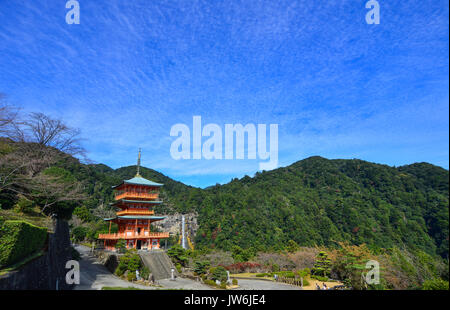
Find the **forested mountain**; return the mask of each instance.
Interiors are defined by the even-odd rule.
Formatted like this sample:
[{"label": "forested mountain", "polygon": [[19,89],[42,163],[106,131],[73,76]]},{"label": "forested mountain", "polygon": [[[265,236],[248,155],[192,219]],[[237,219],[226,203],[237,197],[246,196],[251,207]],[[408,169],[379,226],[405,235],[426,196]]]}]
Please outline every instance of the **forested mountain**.
[{"label": "forested mountain", "polygon": [[[141,174],[145,177],[164,184],[162,196],[165,202],[158,212],[163,213],[196,211],[200,226],[196,239],[197,245],[227,249],[239,244],[242,248],[268,249],[283,248],[289,240],[295,240],[298,244],[307,246],[318,245],[333,246],[340,241],[348,241],[354,244],[366,243],[373,248],[389,248],[395,245],[421,249],[431,254],[448,255],[449,174],[447,170],[425,163],[415,164],[396,168],[357,160],[330,160],[319,157],[311,157],[286,167],[267,172],[258,173],[252,178],[247,176],[241,179],[234,179],[229,184],[215,186],[204,190],[187,186],[151,169],[143,168]],[[90,198],[89,207],[94,208],[103,198],[106,202],[112,198],[111,186],[118,184],[121,180],[134,176],[137,167],[133,166],[113,170],[102,165],[82,166],[84,171],[90,171],[87,184]],[[80,179],[87,178],[83,172],[76,176]]]},{"label": "forested mountain", "polygon": [[447,170],[427,164],[417,164],[397,168],[356,160],[329,160],[319,157],[312,157],[283,168],[258,174],[253,178],[245,177],[222,186],[216,186],[205,191],[202,206],[199,210],[202,228],[198,231],[197,242],[206,245],[211,245],[228,248],[233,244],[239,244],[244,247],[277,247],[291,239],[302,245],[318,245],[333,246],[339,241],[348,241],[354,244],[366,243],[373,248],[389,248],[395,245],[421,249],[429,253],[436,253],[447,257],[448,249],[448,195],[449,175]]},{"label": "forested mountain", "polygon": [[[218,248],[229,250],[235,245],[256,250],[275,250],[284,248],[290,239],[303,246],[323,245],[329,247],[337,246],[337,242],[346,241],[356,245],[365,243],[373,249],[399,247],[422,250],[433,255],[448,256],[449,204],[449,171],[426,163],[418,163],[397,168],[358,160],[330,160],[319,157],[310,157],[286,167],[234,180],[224,185],[218,185],[204,189],[195,188],[176,181],[154,170],[141,168],[141,176],[164,184],[161,195],[165,203],[155,210],[158,214],[177,212],[197,212],[199,227],[195,241],[198,247]],[[135,165],[114,170],[102,164],[86,165],[71,157],[62,155],[51,164],[58,167],[82,184],[86,197],[81,203],[92,211],[100,205],[107,206],[112,200],[112,186],[119,184],[121,180],[133,177],[137,171]],[[11,192],[5,191],[0,195],[4,208],[10,208]]]}]

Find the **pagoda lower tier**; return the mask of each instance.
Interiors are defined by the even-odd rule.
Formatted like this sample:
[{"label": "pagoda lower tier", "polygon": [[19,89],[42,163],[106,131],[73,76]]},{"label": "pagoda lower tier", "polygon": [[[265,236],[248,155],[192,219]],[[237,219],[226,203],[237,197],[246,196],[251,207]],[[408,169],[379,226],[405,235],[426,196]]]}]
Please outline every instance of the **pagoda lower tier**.
[{"label": "pagoda lower tier", "polygon": [[158,249],[161,247],[160,240],[162,239],[169,238],[169,232],[150,232],[151,223],[157,221],[164,219],[166,217],[146,215],[118,215],[116,217],[107,219],[104,220],[110,222],[110,231],[111,229],[111,223],[117,223],[119,227],[118,233],[99,234],[98,240],[104,240],[104,248],[107,250],[116,250],[116,245],[119,240],[124,240],[126,248],[129,249],[133,248],[139,250],[147,250]]}]

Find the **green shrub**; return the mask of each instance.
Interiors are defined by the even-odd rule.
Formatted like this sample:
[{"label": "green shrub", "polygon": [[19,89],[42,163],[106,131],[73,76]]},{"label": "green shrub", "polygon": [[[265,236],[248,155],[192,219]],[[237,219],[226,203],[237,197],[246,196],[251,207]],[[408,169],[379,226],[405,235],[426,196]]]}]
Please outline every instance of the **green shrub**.
[{"label": "green shrub", "polygon": [[328,277],[324,277],[316,275],[311,275],[311,278],[314,279],[324,282],[326,282],[330,279]]},{"label": "green shrub", "polygon": [[227,282],[221,282],[220,287],[222,289],[226,289],[227,288],[226,283]]},{"label": "green shrub", "polygon": [[215,281],[207,279],[207,280],[204,281],[204,284],[211,286],[216,286],[216,285]]},{"label": "green shrub", "polygon": [[221,266],[219,266],[214,269],[211,275],[211,278],[214,280],[218,280],[221,282],[226,282],[227,280],[227,273],[225,268]]},{"label": "green shrub", "polygon": [[303,277],[304,278],[311,274],[311,272],[309,268],[305,268],[303,269],[296,272],[296,273],[299,277]]},{"label": "green shrub", "polygon": [[24,196],[20,196],[18,201],[14,207],[14,210],[18,212],[29,213],[33,210],[36,205],[33,201],[31,201],[25,197]]},{"label": "green shrub", "polygon": [[174,263],[178,263],[184,266],[186,266],[187,262],[188,262],[188,258],[186,255],[186,250],[181,247],[181,245],[177,245],[179,244],[172,246],[167,252],[168,256],[172,259]]},{"label": "green shrub", "polygon": [[128,270],[131,273],[135,273],[135,271],[140,269],[142,265],[141,259],[140,258],[135,249],[132,249],[127,251],[124,255],[120,257],[118,266],[115,271],[116,275],[121,276]]},{"label": "green shrub", "polygon": [[423,285],[422,289],[425,290],[449,290],[449,282],[439,278],[434,278],[436,279],[426,280],[423,284]]},{"label": "green shrub", "polygon": [[176,267],[178,273],[182,273],[182,267],[180,263],[177,263],[175,267]]},{"label": "green shrub", "polygon": [[145,280],[148,280],[150,274],[150,270],[145,266],[141,268],[140,272],[139,272],[141,277]]},{"label": "green shrub", "polygon": [[196,261],[194,267],[194,272],[199,275],[201,275],[206,274],[208,269],[210,265],[210,262],[208,261]]},{"label": "green shrub", "polygon": [[8,143],[0,142],[0,155],[5,155],[13,152],[14,150],[14,148],[10,145]]},{"label": "green shrub", "polygon": [[0,266],[7,266],[13,264],[43,248],[47,237],[47,228],[38,227],[23,221],[5,221],[3,225],[0,228]]},{"label": "green shrub", "polygon": [[116,275],[120,277],[124,274],[127,269],[125,268],[127,268],[126,264],[123,264],[119,262],[119,264],[116,269],[115,272]]},{"label": "green shrub", "polygon": [[118,240],[115,246],[115,247],[119,254],[120,253],[125,253],[127,249],[126,248],[126,241],[122,239],[121,239],[119,240]]},{"label": "green shrub", "polygon": [[287,278],[295,278],[295,275],[293,271],[282,271],[275,273],[279,276]]},{"label": "green shrub", "polygon": [[232,284],[234,285],[238,285],[238,280],[236,279],[232,279]]},{"label": "green shrub", "polygon": [[[141,262],[140,256],[135,252],[137,251],[133,251],[129,252],[128,270],[134,272],[140,269],[142,263]],[[128,254],[127,252],[126,256]]]},{"label": "green shrub", "polygon": [[128,272],[127,276],[127,280],[129,281],[133,281],[136,280],[136,276],[135,271],[133,272]]},{"label": "green shrub", "polygon": [[78,226],[72,229],[72,235],[74,240],[78,242],[83,241],[86,239],[88,232],[88,227]]}]

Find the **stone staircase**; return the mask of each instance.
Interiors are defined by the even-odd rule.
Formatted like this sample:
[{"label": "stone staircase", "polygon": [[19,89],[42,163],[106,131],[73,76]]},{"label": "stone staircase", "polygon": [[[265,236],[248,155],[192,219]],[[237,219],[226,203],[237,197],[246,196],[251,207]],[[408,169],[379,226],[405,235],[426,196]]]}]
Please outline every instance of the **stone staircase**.
[{"label": "stone staircase", "polygon": [[154,250],[147,252],[138,252],[145,266],[149,268],[155,279],[156,280],[167,279],[171,278],[171,269],[173,268],[175,269],[174,274],[176,275],[178,274],[169,257],[164,251],[160,250]]}]

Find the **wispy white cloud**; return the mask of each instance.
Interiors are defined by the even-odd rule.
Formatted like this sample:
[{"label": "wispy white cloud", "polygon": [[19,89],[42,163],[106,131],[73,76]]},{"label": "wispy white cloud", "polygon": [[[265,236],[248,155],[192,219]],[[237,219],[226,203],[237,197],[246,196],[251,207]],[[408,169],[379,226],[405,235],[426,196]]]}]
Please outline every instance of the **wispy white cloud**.
[{"label": "wispy white cloud", "polygon": [[225,180],[234,175],[254,174],[259,161],[174,161],[170,156],[170,126],[180,122],[191,124],[193,115],[201,115],[205,123],[274,123],[279,124],[280,164],[285,165],[310,155],[351,158],[356,157],[393,164],[425,160],[448,168],[448,86],[448,1],[381,2],[382,24],[373,27],[366,24],[364,3],[349,0],[331,1],[250,1],[232,0],[224,2],[196,0],[160,1],[104,1],[81,1],[81,25],[66,25],[65,20],[65,5],[56,1],[34,2],[0,1],[0,91],[8,94],[11,102],[23,106],[25,111],[40,111],[64,118],[70,125],[82,128],[91,159],[117,167],[134,163],[136,149],[141,146],[148,154],[146,164],[171,176],[201,185],[214,184],[216,179]]}]

